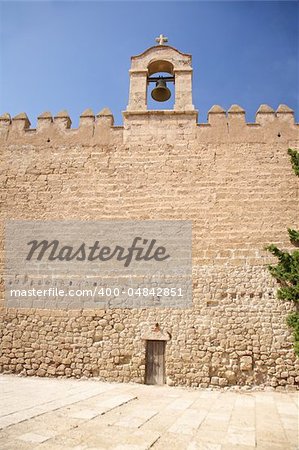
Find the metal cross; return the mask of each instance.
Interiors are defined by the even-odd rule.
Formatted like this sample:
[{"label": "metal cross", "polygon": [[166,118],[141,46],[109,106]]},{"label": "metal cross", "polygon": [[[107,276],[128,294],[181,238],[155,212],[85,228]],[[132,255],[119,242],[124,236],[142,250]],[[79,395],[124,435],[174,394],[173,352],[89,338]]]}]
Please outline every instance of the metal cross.
[{"label": "metal cross", "polygon": [[157,45],[163,45],[164,43],[168,42],[168,38],[166,37],[162,34],[159,34],[161,35],[154,40],[159,44]]}]

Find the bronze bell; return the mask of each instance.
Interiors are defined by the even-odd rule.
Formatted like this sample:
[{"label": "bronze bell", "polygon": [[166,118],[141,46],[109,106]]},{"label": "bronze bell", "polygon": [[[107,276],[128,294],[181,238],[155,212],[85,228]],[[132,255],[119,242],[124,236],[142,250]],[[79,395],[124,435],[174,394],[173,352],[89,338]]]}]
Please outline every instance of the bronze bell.
[{"label": "bronze bell", "polygon": [[166,81],[162,79],[161,79],[156,82],[156,87],[152,90],[151,95],[154,100],[160,102],[164,102],[168,100],[171,96],[171,92],[167,86],[166,83]]}]

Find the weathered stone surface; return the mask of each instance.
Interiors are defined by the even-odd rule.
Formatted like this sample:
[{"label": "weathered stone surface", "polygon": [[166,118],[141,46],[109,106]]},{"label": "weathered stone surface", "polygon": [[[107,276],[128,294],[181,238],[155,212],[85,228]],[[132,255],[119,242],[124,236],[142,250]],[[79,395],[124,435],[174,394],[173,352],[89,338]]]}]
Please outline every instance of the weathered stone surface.
[{"label": "weathered stone surface", "polygon": [[65,110],[63,110],[59,112],[55,115],[55,118],[69,118],[69,115],[67,111]]},{"label": "weathered stone surface", "polygon": [[70,128],[72,122],[68,113],[66,110],[62,110],[56,114],[54,118],[54,122],[60,130],[66,130]]},{"label": "weathered stone surface", "polygon": [[252,370],[252,357],[248,356],[244,356],[240,358],[240,368],[243,372],[244,371]]},{"label": "weathered stone surface", "polygon": [[39,115],[38,118],[39,119],[52,119],[52,115],[51,112],[47,112],[49,111],[45,112]]},{"label": "weathered stone surface", "polygon": [[274,109],[268,105],[266,104],[262,104],[257,111],[257,114],[264,113],[275,113]]},{"label": "weathered stone surface", "polygon": [[5,113],[0,116],[0,121],[6,121],[10,122],[11,121],[11,117],[9,113]]},{"label": "weathered stone surface", "polygon": [[27,114],[25,112],[21,112],[23,113],[20,113],[12,118],[14,119],[12,120],[27,120],[25,121],[29,120]]},{"label": "weathered stone surface", "polygon": [[30,126],[31,124],[26,113],[24,112],[22,112],[12,118],[12,130],[21,132],[22,131],[27,130]]},{"label": "weathered stone surface", "polygon": [[119,332],[123,331],[125,327],[124,326],[124,325],[120,323],[116,323],[114,327],[114,329],[118,332]]},{"label": "weathered stone surface", "polygon": [[228,111],[228,114],[236,113],[240,113],[245,114],[245,110],[240,106],[236,104],[235,104],[231,105],[231,106]]},{"label": "weathered stone surface", "polygon": [[80,116],[81,117],[94,117],[94,111],[93,113],[92,109],[89,108],[85,110]]},{"label": "weathered stone surface", "polygon": [[276,112],[279,113],[288,113],[293,114],[294,112],[291,108],[286,105],[282,104],[280,104],[277,109]]},{"label": "weathered stone surface", "polygon": [[225,115],[225,111],[221,106],[217,105],[213,105],[208,112],[208,114],[220,114],[218,113],[222,114],[224,113]]},{"label": "weathered stone surface", "polygon": [[97,115],[97,117],[108,116],[113,116],[113,115],[110,109],[106,107],[102,109]]}]

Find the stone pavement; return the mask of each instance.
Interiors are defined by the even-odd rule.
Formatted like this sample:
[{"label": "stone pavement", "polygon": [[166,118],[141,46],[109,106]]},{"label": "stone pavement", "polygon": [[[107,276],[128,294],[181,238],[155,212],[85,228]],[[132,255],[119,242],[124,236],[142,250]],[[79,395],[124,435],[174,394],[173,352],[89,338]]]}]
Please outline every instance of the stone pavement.
[{"label": "stone pavement", "polygon": [[277,392],[245,391],[247,392],[198,390],[130,384],[105,383],[94,380],[46,379],[1,375],[0,380],[1,406],[0,411],[0,450],[24,449],[73,450],[144,450],[150,448],[157,450],[177,449],[196,450],[248,450],[256,448],[262,450],[298,450],[298,396],[296,392],[285,393]]}]

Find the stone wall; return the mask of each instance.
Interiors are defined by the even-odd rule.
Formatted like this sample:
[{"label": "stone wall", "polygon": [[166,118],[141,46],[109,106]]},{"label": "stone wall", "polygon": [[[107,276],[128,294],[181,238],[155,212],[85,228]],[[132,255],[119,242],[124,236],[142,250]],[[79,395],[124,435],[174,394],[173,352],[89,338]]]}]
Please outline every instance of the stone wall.
[{"label": "stone wall", "polygon": [[[1,314],[2,355],[0,361],[1,371],[43,376],[97,376],[107,380],[144,382],[146,330],[150,330],[157,322],[162,331],[170,336],[166,346],[166,373],[168,383],[195,386],[246,384],[250,385],[289,386],[299,382],[291,335],[285,320],[292,306],[275,299],[276,284],[269,275],[266,266],[274,260],[262,249],[270,242],[289,249],[287,227],[299,227],[298,206],[298,181],[292,172],[287,147],[298,148],[298,127],[290,110],[282,106],[275,112],[265,105],[259,108],[255,124],[245,123],[245,112],[235,104],[226,114],[220,107],[212,107],[206,124],[197,124],[197,112],[157,111],[124,113],[124,127],[114,127],[112,114],[106,108],[96,118],[89,109],[81,116],[79,129],[70,129],[71,121],[65,111],[53,118],[47,113],[40,116],[36,130],[30,129],[26,115],[22,114],[11,120],[7,114],[0,118],[0,141],[3,160],[1,178],[4,188],[1,202],[2,228],[6,219],[42,220],[74,219],[79,220],[123,219],[140,220],[187,219],[193,222],[193,308],[189,310],[136,310],[58,311],[6,309],[3,300]],[[4,259],[2,250],[1,263],[3,268]]]}]

